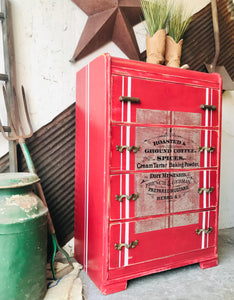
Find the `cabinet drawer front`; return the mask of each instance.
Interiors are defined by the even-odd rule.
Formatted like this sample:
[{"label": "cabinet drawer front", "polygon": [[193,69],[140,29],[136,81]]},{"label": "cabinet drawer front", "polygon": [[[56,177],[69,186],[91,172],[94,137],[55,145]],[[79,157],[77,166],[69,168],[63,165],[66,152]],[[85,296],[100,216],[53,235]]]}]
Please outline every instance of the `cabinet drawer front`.
[{"label": "cabinet drawer front", "polygon": [[[198,126],[204,126],[217,127],[219,118],[219,95],[217,90],[201,87],[197,87],[175,83],[149,80],[143,79],[118,76],[112,76],[112,121],[117,122],[130,122],[144,124],[160,124],[175,125]],[[139,99],[137,102],[135,98]]]},{"label": "cabinet drawer front", "polygon": [[110,225],[110,250],[109,265],[110,269],[122,267],[135,264],[142,262],[165,257],[172,257],[173,261],[173,255],[211,247],[216,245],[216,211],[207,211],[201,213],[181,214],[164,217],[148,219],[134,222],[116,223]]},{"label": "cabinet drawer front", "polygon": [[111,126],[111,170],[137,170],[141,171],[146,170],[169,169],[187,169],[217,167],[218,139],[217,132],[210,130],[198,130],[182,128],[148,127],[132,126]]},{"label": "cabinet drawer front", "polygon": [[139,173],[133,174],[112,175],[110,181],[110,216],[111,220],[117,220],[140,217],[144,217],[156,215],[160,215],[215,207],[218,203],[218,192],[216,188],[217,175],[216,171],[205,171],[190,171],[168,172]]}]

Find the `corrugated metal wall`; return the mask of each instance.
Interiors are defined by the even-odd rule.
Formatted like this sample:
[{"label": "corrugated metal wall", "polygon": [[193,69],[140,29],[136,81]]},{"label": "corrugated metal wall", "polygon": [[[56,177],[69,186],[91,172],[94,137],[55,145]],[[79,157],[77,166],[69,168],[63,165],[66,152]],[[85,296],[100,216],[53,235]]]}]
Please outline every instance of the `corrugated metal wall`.
[{"label": "corrugated metal wall", "polygon": [[[74,226],[74,193],[75,153],[75,105],[74,103],[51,122],[34,133],[32,137],[26,140],[27,145],[42,185],[54,225],[59,243],[63,245],[73,236]],[[19,155],[19,171],[28,171],[21,151],[18,151]]]},{"label": "corrugated metal wall", "polygon": [[[40,179],[54,225],[60,246],[64,245],[73,237],[74,229],[74,184],[75,162],[75,103],[74,103],[59,115],[51,122],[34,133],[33,136],[26,140],[27,145],[38,175]],[[9,172],[9,155],[7,154],[0,159],[0,172]],[[28,171],[23,155],[19,147],[18,148],[18,163],[19,171]]]},{"label": "corrugated metal wall", "polygon": [[[42,184],[55,227],[60,244],[63,245],[73,236],[74,227],[73,223],[74,219],[74,179],[75,157],[75,104],[72,104],[49,124],[38,130],[31,138],[27,140],[27,144]],[[195,15],[185,35],[182,58],[182,64],[188,63],[191,69],[201,71],[205,71],[204,62],[211,63],[214,56],[214,45],[211,10],[210,4],[201,11]],[[231,13],[229,9],[234,7],[230,4],[230,0],[219,0],[218,4],[220,28],[220,32],[221,50],[218,65],[224,65],[234,81],[234,45],[233,41],[234,33],[234,22],[231,18]],[[7,172],[9,169],[9,162],[8,155],[0,158],[0,172]],[[19,150],[19,164],[20,170],[27,170],[20,151]]]},{"label": "corrugated metal wall", "polygon": [[[74,188],[75,158],[75,103],[74,103],[59,115],[51,122],[34,133],[33,136],[26,140],[26,143],[42,185],[54,225],[59,243],[63,245],[73,237],[74,227]],[[9,172],[9,155],[7,154],[0,159],[0,172]],[[19,171],[28,171],[20,148],[18,148],[18,163]]]},{"label": "corrugated metal wall", "polygon": [[[193,16],[192,20],[186,33],[185,32],[181,63],[184,64],[186,63],[190,65],[190,69],[204,72],[206,71],[204,63],[211,63],[214,57],[215,50],[211,9],[211,5],[209,4],[202,10]],[[216,65],[224,65],[233,81],[234,79],[234,20],[232,17],[232,13],[234,12],[233,5],[230,4],[230,0],[217,0],[220,35],[220,54]]]},{"label": "corrugated metal wall", "polygon": [[0,158],[0,173],[10,172],[9,171],[9,155],[7,152],[7,154]]}]

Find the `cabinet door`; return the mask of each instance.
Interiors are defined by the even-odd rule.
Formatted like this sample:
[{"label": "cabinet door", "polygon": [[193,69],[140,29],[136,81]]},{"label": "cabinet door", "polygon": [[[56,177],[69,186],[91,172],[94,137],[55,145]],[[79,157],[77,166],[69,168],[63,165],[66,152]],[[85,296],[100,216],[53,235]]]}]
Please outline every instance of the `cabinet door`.
[{"label": "cabinet door", "polygon": [[[111,117],[113,122],[125,122],[145,124],[160,124],[177,125],[218,127],[219,111],[219,97],[218,90],[182,84],[182,83],[171,82],[163,81],[150,80],[120,76],[112,76],[112,98]],[[130,99],[125,97],[139,98],[137,99]]]},{"label": "cabinet door", "polygon": [[218,150],[217,132],[212,130],[205,130],[181,128],[153,127],[131,126],[111,126],[111,133],[112,137],[111,142],[111,170],[137,170],[141,171],[146,170],[171,169],[187,169],[202,168],[217,167],[217,156]]},{"label": "cabinet door", "polygon": [[216,186],[217,175],[216,171],[205,170],[203,171],[186,171],[171,172],[162,172],[140,173],[130,174],[112,175],[110,181],[110,216],[111,220],[117,220],[150,216],[168,214],[186,211],[200,210],[208,208],[213,208],[217,206],[218,198],[218,192]]},{"label": "cabinet door", "polygon": [[109,265],[110,269],[118,268],[160,258],[169,257],[178,254],[211,247],[215,245],[216,217],[216,211],[205,211],[207,212],[173,215],[165,217],[153,218],[137,221],[120,223],[110,224],[110,250]]}]

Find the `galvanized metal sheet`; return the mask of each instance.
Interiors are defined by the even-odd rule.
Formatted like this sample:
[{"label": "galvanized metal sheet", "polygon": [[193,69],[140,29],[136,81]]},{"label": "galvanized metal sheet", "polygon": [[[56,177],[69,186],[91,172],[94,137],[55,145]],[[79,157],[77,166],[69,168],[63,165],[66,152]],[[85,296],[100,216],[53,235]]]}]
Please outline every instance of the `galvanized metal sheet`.
[{"label": "galvanized metal sheet", "polygon": [[[194,15],[188,29],[185,34],[182,52],[181,65],[189,63],[190,69],[198,71],[207,72],[204,63],[212,63],[215,53],[215,46],[212,21],[211,6],[209,3],[203,10]],[[217,66],[224,65],[232,80],[234,80],[234,45],[233,41],[234,31],[234,19],[233,17],[234,9],[229,0],[217,0],[220,36],[220,54],[217,62]]]},{"label": "galvanized metal sheet", "polygon": [[[73,235],[74,229],[74,187],[75,161],[75,104],[73,104],[55,118],[52,122],[43,127],[34,133],[32,137],[26,140],[27,145],[38,175],[40,178],[43,189],[55,228],[58,240],[61,246],[65,245]],[[21,152],[19,149],[19,171],[27,171],[27,167]]]},{"label": "galvanized metal sheet", "polygon": [[7,153],[7,154],[0,158],[0,173],[10,172],[9,171],[9,153]]}]

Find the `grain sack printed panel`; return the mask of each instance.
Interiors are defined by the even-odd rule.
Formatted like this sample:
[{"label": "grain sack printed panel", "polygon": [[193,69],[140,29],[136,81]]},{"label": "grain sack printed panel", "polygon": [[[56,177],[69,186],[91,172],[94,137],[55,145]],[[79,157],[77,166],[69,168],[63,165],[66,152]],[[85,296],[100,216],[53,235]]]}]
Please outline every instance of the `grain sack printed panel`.
[{"label": "grain sack printed panel", "polygon": [[129,170],[134,170],[141,171],[148,170],[171,169],[193,169],[207,167],[217,167],[217,132],[209,130],[198,130],[182,128],[145,127],[134,126],[111,126],[111,133],[112,138],[111,143],[111,170],[126,170],[126,162]]},{"label": "grain sack printed panel", "polygon": [[[112,175],[110,181],[110,216],[111,220],[119,220],[129,218],[134,218],[183,212],[184,211],[201,210],[207,208],[214,208],[217,204],[217,191],[216,184],[217,172],[208,170],[206,171],[185,171],[169,172],[161,172],[143,173]],[[129,186],[126,188],[127,181]]]},{"label": "grain sack printed panel", "polygon": [[196,168],[200,167],[200,153],[198,149],[200,144],[201,136],[201,132],[183,129],[173,128],[150,128],[136,127],[136,145],[140,145],[140,149],[136,155],[136,170],[144,168],[150,169],[187,168]]},{"label": "grain sack printed panel", "polygon": [[148,124],[154,124],[154,123],[162,125],[164,124],[167,125],[181,125],[179,126],[185,125],[185,126],[189,124],[191,126],[201,126],[201,114],[197,113],[187,112],[188,113],[177,111],[170,111],[143,109],[137,109],[136,112],[136,121],[137,123]]},{"label": "grain sack printed panel", "polygon": [[[209,211],[202,213],[181,214],[173,216],[161,217],[123,223],[110,224],[110,250],[109,265],[110,269],[129,266],[135,264],[141,263],[145,261],[161,259],[183,253],[213,247],[215,243],[215,233],[214,229],[216,224],[215,211]],[[204,244],[201,232],[202,228],[203,214],[206,214],[206,232],[202,231],[206,236]],[[126,245],[124,237],[125,237],[125,230],[128,230],[129,240],[128,244]],[[119,250],[125,248],[129,248],[127,252]],[[152,241],[154,241],[154,247],[152,247]],[[120,236],[120,229],[122,233]]]},{"label": "grain sack printed panel", "polygon": [[[161,81],[142,79],[131,77],[114,75],[112,78],[112,95],[111,118],[112,122],[127,122],[143,124],[166,124],[192,126],[202,126],[217,127],[218,125],[219,107],[219,95],[216,89],[188,85],[169,82],[165,82],[165,79]],[[131,120],[127,120],[127,115],[128,109],[131,116]],[[205,104],[209,106],[209,110],[203,108]],[[141,111],[141,117],[137,116],[139,111]],[[130,97],[129,102],[126,97]]]}]

